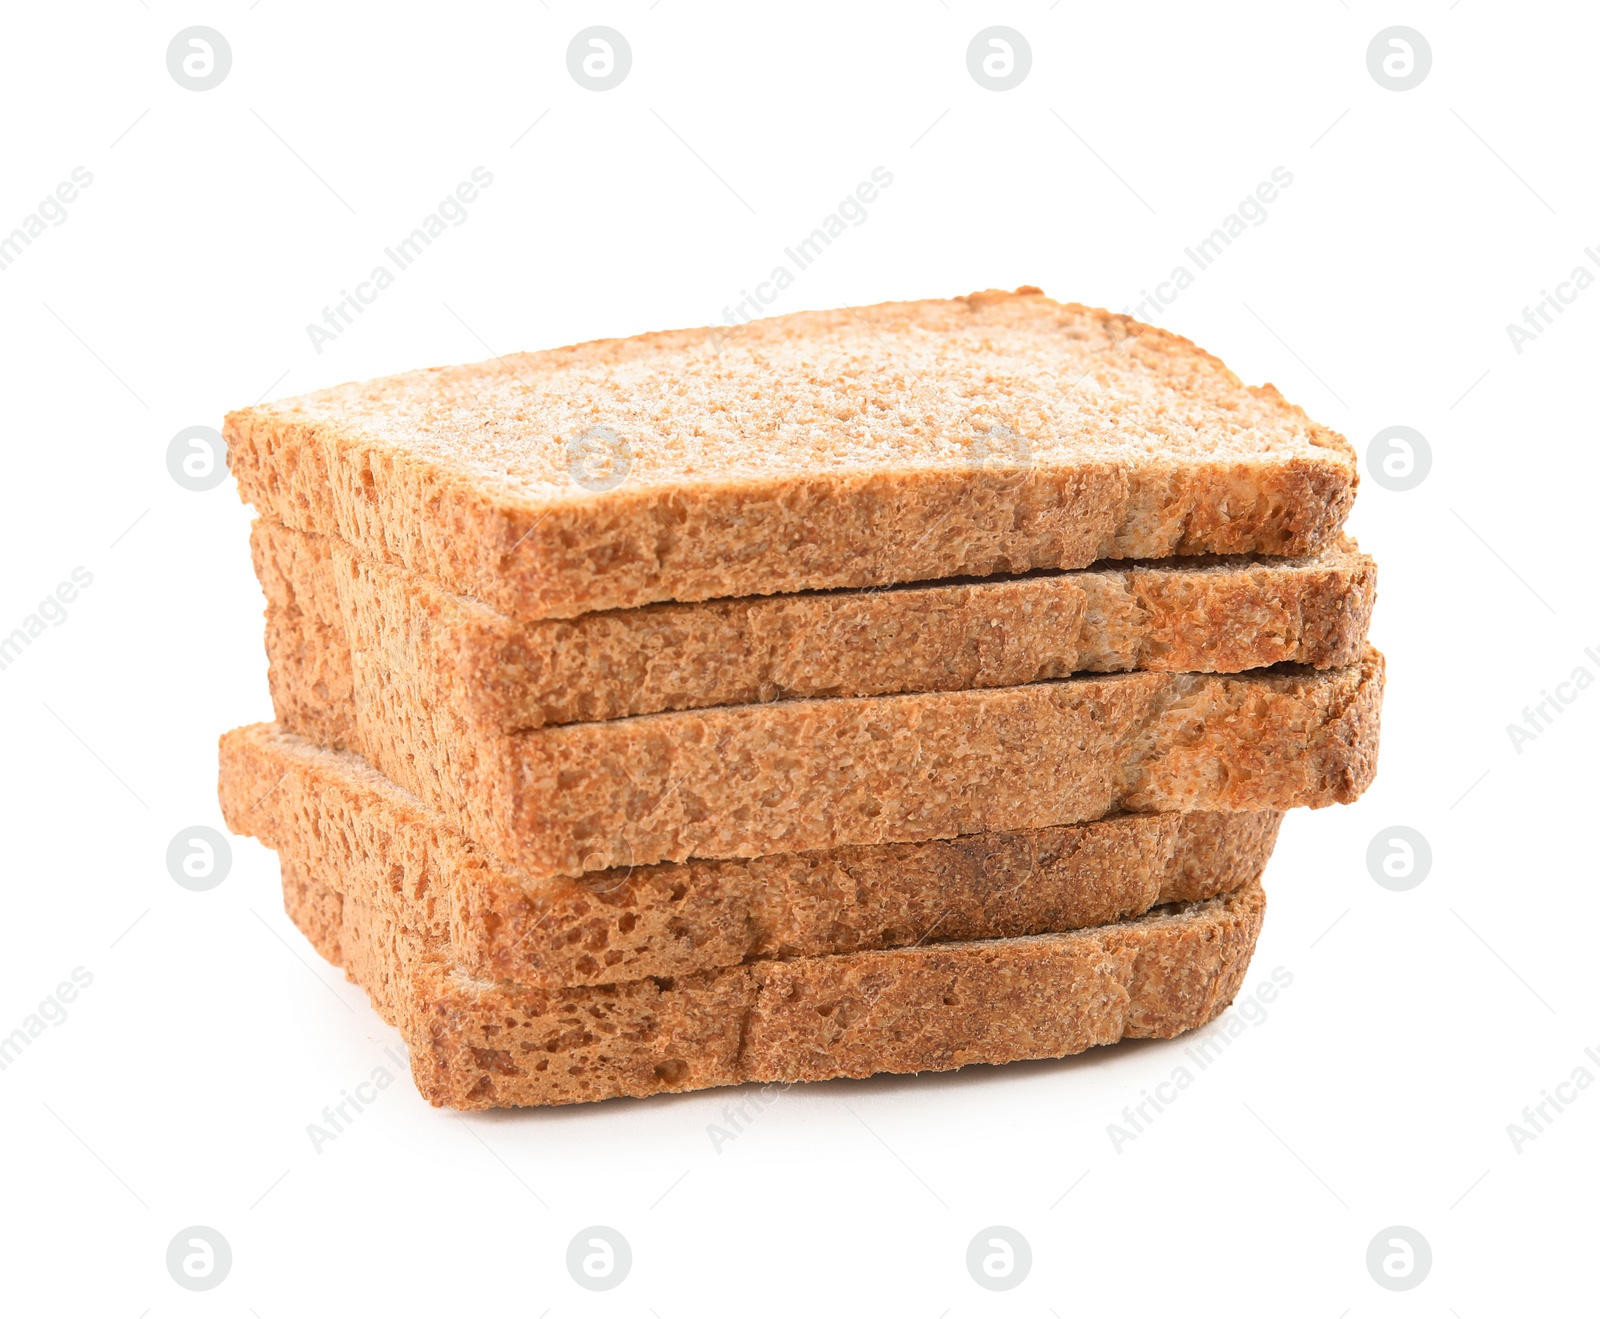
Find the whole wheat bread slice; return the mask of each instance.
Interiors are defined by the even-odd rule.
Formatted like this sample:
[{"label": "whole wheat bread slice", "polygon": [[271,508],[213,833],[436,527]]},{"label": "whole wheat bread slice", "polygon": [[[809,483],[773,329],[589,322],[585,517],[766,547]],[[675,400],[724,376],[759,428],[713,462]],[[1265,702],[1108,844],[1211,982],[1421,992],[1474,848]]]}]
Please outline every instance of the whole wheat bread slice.
[{"label": "whole wheat bread slice", "polygon": [[1282,819],[1277,812],[1122,816],[1080,825],[934,841],[649,866],[532,882],[508,869],[351,753],[326,750],[265,724],[234,730],[221,739],[219,795],[227,825],[278,850],[286,872],[315,875],[332,890],[359,898],[384,918],[434,938],[468,974],[550,988],[669,976],[750,961],[1054,932],[1127,920],[1161,904],[1199,900],[1241,887],[1261,875]]},{"label": "whole wheat bread slice", "polygon": [[1275,810],[1354,801],[1376,772],[1383,659],[1369,647],[1357,663],[1322,671],[1286,665],[1235,676],[1142,672],[1055,680],[1008,688],[779,702],[664,713],[503,734],[486,732],[458,716],[448,691],[384,682],[358,683],[343,714],[299,722],[299,700],[279,705],[288,729],[314,740],[336,740],[434,808],[456,828],[531,878],[689,859],[742,857],[1080,823],[1116,812]]},{"label": "whole wheat bread slice", "polygon": [[557,990],[529,988],[473,976],[456,966],[438,940],[405,927],[365,902],[284,865],[285,909],[317,949],[367,991],[378,1013],[398,1028],[409,1047],[414,1083],[430,1103],[461,1109],[560,1104],[755,1082],[789,1082],[954,1069],[973,1064],[1064,1056],[1125,1038],[1168,1038],[1207,1023],[1233,1001],[1252,955],[1266,905],[1259,882],[1200,903],[1161,908],[1137,920],[1068,933],[759,962],[681,976]]},{"label": "whole wheat bread slice", "polygon": [[371,557],[406,565],[503,613],[534,620],[649,604],[1086,566],[1099,559],[1218,553],[1311,554],[1338,534],[1358,484],[1355,455],[1343,437],[1314,423],[1270,386],[1247,388],[1219,361],[1181,338],[1130,319],[1020,291],[797,314],[756,322],[729,336],[701,329],[645,335],[352,384],[231,413],[225,423],[230,465],[246,501],[287,526],[342,537]]},{"label": "whole wheat bread slice", "polygon": [[1375,597],[1376,568],[1349,540],[1299,559],[1195,558],[880,590],[819,592],[643,607],[524,624],[403,569],[367,559],[338,538],[316,536],[259,518],[252,529],[252,556],[268,603],[266,637],[275,707],[328,745],[339,742],[357,682],[449,700],[461,717],[488,730],[508,731],[666,711],[802,697],[852,696],[1010,686],[1087,671],[1236,672],[1288,661],[1322,669],[1358,661]]}]

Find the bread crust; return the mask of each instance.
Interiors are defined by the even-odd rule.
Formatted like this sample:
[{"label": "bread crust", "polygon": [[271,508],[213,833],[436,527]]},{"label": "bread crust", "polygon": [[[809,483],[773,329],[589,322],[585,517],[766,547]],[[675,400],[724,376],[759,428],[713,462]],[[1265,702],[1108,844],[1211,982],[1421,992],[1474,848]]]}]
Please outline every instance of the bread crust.
[{"label": "bread crust", "polygon": [[[456,716],[445,696],[422,700],[384,683],[359,686],[338,736],[350,748],[496,856],[533,878],[690,859],[742,857],[1080,823],[1118,811],[1278,810],[1353,802],[1375,775],[1384,669],[1381,655],[1369,647],[1357,663],[1322,672],[1287,665],[1240,675],[1145,673],[1085,676],[999,689],[782,702],[667,713],[506,734],[486,733]],[[330,733],[326,720],[298,726],[293,709],[281,711],[288,729],[318,741]]]},{"label": "bread crust", "polygon": [[324,750],[268,724],[228,732],[220,741],[219,797],[228,826],[279,851],[286,874],[314,874],[331,891],[355,895],[387,919],[434,938],[471,975],[551,988],[682,974],[745,962],[1061,931],[1129,919],[1163,903],[1195,901],[1237,888],[1259,877],[1271,852],[1282,816],[1276,812],[1125,815],[1079,825],[932,841],[638,867],[534,883],[504,866],[352,754]]},{"label": "bread crust", "polygon": [[[705,329],[645,335],[348,385],[228,414],[223,428],[241,496],[263,513],[300,530],[341,536],[369,556],[406,566],[529,622],[670,600],[689,601],[1086,566],[1098,559],[1215,553],[1310,554],[1338,535],[1359,482],[1354,452],[1343,437],[1314,423],[1270,386],[1247,388],[1218,361],[1182,338],[1100,310],[1056,302],[1033,290],[779,316],[726,336]],[[600,491],[571,457],[599,427],[627,454],[627,479]]]},{"label": "bread crust", "polygon": [[395,922],[358,897],[341,895],[286,865],[285,910],[324,956],[332,954],[408,1044],[415,1084],[430,1104],[464,1110],[573,1103],[753,1082],[780,1083],[927,1071],[1068,1055],[1125,1038],[1168,1038],[1209,1022],[1232,1002],[1248,968],[1266,906],[1259,882],[1202,902],[1159,909],[1136,920],[1065,933],[753,963],[686,975],[552,991],[472,977],[453,965],[436,941]]},{"label": "bread crust", "polygon": [[1359,660],[1376,592],[1376,566],[1344,539],[1316,555],[1296,559],[1192,558],[932,585],[656,605],[535,623],[519,622],[397,567],[367,559],[341,540],[295,531],[262,518],[252,527],[252,555],[267,601],[269,676],[277,708],[333,745],[357,682],[406,690],[414,700],[446,698],[461,719],[503,732],[669,711],[800,697],[854,696],[1012,686],[1086,671],[1236,672],[1286,662],[1327,669]]}]

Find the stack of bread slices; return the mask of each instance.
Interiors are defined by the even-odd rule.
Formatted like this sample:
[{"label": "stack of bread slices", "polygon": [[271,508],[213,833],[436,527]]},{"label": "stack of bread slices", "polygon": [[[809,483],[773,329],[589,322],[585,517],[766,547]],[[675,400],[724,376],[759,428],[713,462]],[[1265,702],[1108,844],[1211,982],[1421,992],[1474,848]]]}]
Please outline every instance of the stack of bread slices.
[{"label": "stack of bread slices", "polygon": [[350,385],[234,413],[226,421],[231,469],[258,515],[251,546],[263,591],[275,722],[222,737],[220,795],[229,826],[278,850],[288,915],[404,1037],[422,1095],[454,1108],[552,1104],[725,1085],[920,1071],[1070,1054],[1127,1037],[1170,1037],[1214,1018],[1239,988],[1265,912],[1260,880],[1285,810],[1353,801],[1374,775],[1383,667],[1364,639],[1375,590],[1374,566],[1340,533],[1358,481],[1351,447],[1267,387],[1249,388],[1186,339],[1024,289],[606,341]]}]

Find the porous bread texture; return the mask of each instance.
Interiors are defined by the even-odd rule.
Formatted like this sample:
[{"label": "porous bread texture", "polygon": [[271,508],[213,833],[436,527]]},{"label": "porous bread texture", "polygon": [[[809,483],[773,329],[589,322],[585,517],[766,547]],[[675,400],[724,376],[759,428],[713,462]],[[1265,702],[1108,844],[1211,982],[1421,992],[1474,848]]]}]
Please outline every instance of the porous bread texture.
[{"label": "porous bread texture", "polygon": [[279,720],[325,746],[343,746],[352,721],[354,660],[331,552],[332,542],[326,538],[299,534],[271,535],[259,518],[253,525],[250,544],[256,574],[267,601],[265,632],[269,689]]},{"label": "porous bread texture", "polygon": [[667,711],[775,700],[1011,686],[1087,671],[1235,672],[1289,661],[1324,669],[1358,660],[1375,597],[1376,566],[1343,538],[1317,555],[1293,559],[1199,558],[933,585],[656,605],[532,623],[520,622],[403,569],[369,560],[345,543],[258,518],[251,532],[252,555],[267,601],[267,647],[276,709],[327,744],[338,744],[356,684],[385,686],[411,701],[447,699],[461,717],[488,730],[509,731]]},{"label": "porous bread texture", "polygon": [[368,992],[374,1007],[406,1040],[416,1087],[430,1103],[464,1110],[571,1103],[756,1082],[792,1082],[927,1071],[1064,1056],[1125,1038],[1168,1038],[1204,1024],[1227,1007],[1241,986],[1266,907],[1259,882],[1197,904],[1161,908],[1137,920],[1075,932],[751,963],[676,977],[550,990],[475,977],[455,966],[439,942],[285,864],[285,909],[315,947]]},{"label": "porous bread texture", "polygon": [[244,500],[289,527],[342,537],[370,556],[410,567],[501,612],[531,621],[650,604],[1085,566],[1099,559],[1215,553],[1311,554],[1342,527],[1358,481],[1354,450],[1267,386],[1247,388],[1219,361],[1176,335],[1027,289],[793,315],[755,322],[731,334],[702,329],[643,335],[356,383],[230,413],[224,424],[231,467]]},{"label": "porous bread texture", "polygon": [[567,874],[700,856],[721,858],[1061,825],[1097,819],[1114,811],[1275,810],[1353,801],[1372,779],[1376,761],[1383,664],[1371,651],[1361,663],[1334,670],[1215,676],[1131,673],[982,691],[786,702],[559,726],[513,735],[486,736],[454,722],[437,707],[408,706],[377,692],[371,708],[357,708],[360,751],[389,777],[436,806],[464,832],[530,874]]},{"label": "porous bread texture", "polygon": [[1321,672],[1287,665],[1239,676],[1156,673],[1077,677],[998,689],[792,701],[656,714],[503,734],[485,732],[458,715],[445,693],[423,694],[385,683],[358,684],[340,715],[299,724],[294,702],[279,705],[288,730],[352,749],[493,854],[533,878],[689,859],[741,857],[1079,823],[1120,811],[1281,810],[1354,801],[1376,772],[1383,658],[1369,647],[1357,663]]},{"label": "porous bread texture", "polygon": [[350,753],[324,750],[268,724],[224,734],[220,748],[219,797],[228,826],[279,851],[285,874],[317,875],[330,890],[357,897],[382,917],[433,938],[467,974],[550,988],[675,975],[749,961],[1053,932],[1125,920],[1160,904],[1205,899],[1257,879],[1270,855],[1282,816],[1275,812],[1124,816],[1073,826],[725,861],[694,861],[531,881],[498,863],[423,804]]}]

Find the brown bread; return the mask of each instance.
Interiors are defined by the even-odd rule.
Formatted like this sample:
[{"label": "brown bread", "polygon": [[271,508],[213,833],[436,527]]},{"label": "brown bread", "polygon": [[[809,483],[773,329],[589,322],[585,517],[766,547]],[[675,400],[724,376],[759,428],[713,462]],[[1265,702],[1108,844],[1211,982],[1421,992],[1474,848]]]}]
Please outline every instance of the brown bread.
[{"label": "brown bread", "polygon": [[324,750],[266,724],[234,730],[221,739],[219,795],[228,827],[278,850],[286,872],[317,875],[330,890],[356,896],[384,919],[413,928],[449,949],[452,959],[471,975],[549,988],[682,974],[749,961],[1055,932],[1133,918],[1160,904],[1198,900],[1241,887],[1261,875],[1282,819],[1276,812],[1132,815],[1055,828],[724,861],[688,861],[531,882],[501,865],[351,753]]},{"label": "brown bread", "polygon": [[699,329],[644,335],[347,385],[231,413],[224,422],[231,468],[246,502],[289,527],[341,537],[370,557],[403,565],[506,614],[532,621],[649,604],[1086,566],[1098,559],[1217,553],[1312,554],[1337,536],[1354,497],[1358,472],[1352,447],[1266,386],[1248,389],[1219,361],[1175,334],[1024,290],[797,314],[756,322],[730,335]]},{"label": "brown bread", "polygon": [[1265,910],[1259,883],[1198,903],[1162,908],[1136,920],[1067,933],[763,962],[684,975],[562,990],[533,989],[472,976],[454,965],[436,941],[391,920],[370,905],[285,866],[285,908],[316,948],[368,992],[375,1008],[406,1039],[417,1089],[433,1104],[461,1109],[560,1104],[754,1082],[774,1083],[940,1070],[1070,1054],[1125,1038],[1167,1038],[1207,1023],[1231,1002],[1247,969]]},{"label": "brown bread", "polygon": [[1288,661],[1324,669],[1358,660],[1376,592],[1374,564],[1347,540],[1302,559],[1197,558],[880,590],[824,592],[642,607],[525,624],[432,584],[414,573],[364,558],[339,539],[298,532],[262,518],[252,530],[252,554],[266,598],[271,687],[281,715],[325,743],[338,744],[357,682],[405,690],[414,699],[447,699],[461,717],[488,730],[511,731],[664,711],[805,697],[854,696],[1012,686],[1087,671],[1238,672]]},{"label": "brown bread", "polygon": [[998,689],[774,702],[548,727],[515,734],[487,733],[456,714],[449,692],[381,682],[356,684],[353,705],[326,710],[316,689],[298,689],[277,702],[288,731],[355,750],[395,783],[428,802],[456,828],[531,878],[701,857],[740,857],[1080,823],[1120,811],[1276,810],[1354,801],[1376,772],[1383,659],[1369,647],[1358,662],[1321,672],[1288,665],[1235,676],[1143,672],[1064,679]]}]

